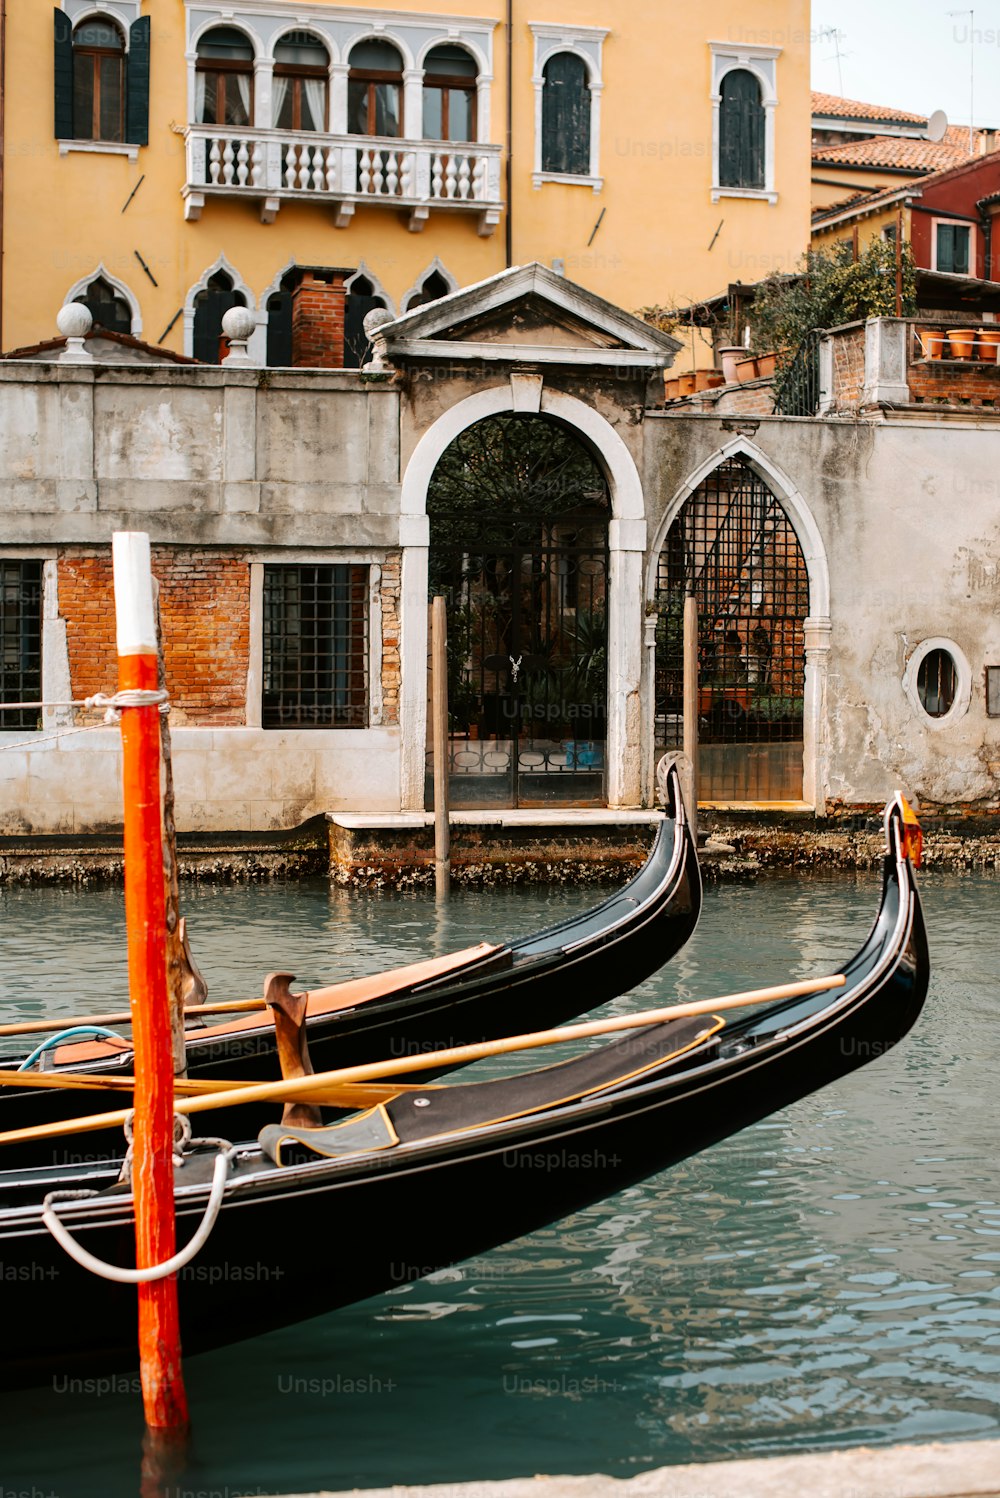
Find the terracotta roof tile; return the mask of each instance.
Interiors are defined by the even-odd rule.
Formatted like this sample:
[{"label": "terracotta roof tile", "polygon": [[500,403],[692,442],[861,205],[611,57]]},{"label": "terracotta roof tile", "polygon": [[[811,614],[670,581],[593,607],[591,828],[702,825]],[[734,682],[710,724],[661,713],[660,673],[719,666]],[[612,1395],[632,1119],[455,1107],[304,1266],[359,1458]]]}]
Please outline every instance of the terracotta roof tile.
[{"label": "terracotta roof tile", "polygon": [[878,121],[903,125],[927,125],[927,117],[907,111],[893,109],[882,105],[870,104],[820,92],[812,91],[812,114],[864,121]]},{"label": "terracotta roof tile", "polygon": [[834,165],[895,168],[921,174],[939,171],[962,165],[970,160],[968,127],[949,126],[943,139],[938,141],[877,135],[839,144],[813,147],[812,162]]},{"label": "terracotta roof tile", "polygon": [[[95,324],[86,339],[107,340],[126,348],[154,356],[150,362],[165,362],[181,364],[198,364],[202,362],[158,345],[154,346],[130,335],[116,332]],[[51,353],[65,348],[66,338],[59,335],[30,346],[25,346],[0,354],[2,360],[30,359],[40,354]]]}]

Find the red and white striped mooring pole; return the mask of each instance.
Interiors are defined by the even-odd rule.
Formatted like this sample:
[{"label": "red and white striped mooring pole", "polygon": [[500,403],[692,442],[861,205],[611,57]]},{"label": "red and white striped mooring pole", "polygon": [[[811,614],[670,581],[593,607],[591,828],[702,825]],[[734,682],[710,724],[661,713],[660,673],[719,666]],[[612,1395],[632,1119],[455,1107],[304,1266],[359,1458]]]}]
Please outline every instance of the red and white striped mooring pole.
[{"label": "red and white striped mooring pole", "polygon": [[[165,892],[162,840],[159,707],[155,701],[144,705],[120,707],[123,758],[125,894],[130,998],[134,1043],[135,1076],[132,1179],[134,1192],[137,1268],[149,1268],[171,1258],[175,1252],[173,1169],[173,1057],[166,967]],[[141,1385],[145,1418],[150,1434],[170,1440],[187,1432],[189,1417],[182,1371],[176,1276],[138,1285],[138,1319]],[[113,535],[113,563],[120,692],[156,693],[158,688],[157,653],[149,538],[145,533],[120,532]]]}]

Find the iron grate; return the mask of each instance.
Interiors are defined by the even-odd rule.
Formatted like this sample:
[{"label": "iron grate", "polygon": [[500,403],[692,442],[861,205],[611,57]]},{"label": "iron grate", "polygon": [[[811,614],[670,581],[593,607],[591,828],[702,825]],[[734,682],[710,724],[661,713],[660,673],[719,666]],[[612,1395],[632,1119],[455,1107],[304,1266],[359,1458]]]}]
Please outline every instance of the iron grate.
[{"label": "iron grate", "polygon": [[262,723],[265,728],[356,728],[367,726],[368,678],[368,566],[328,563],[324,565],[278,565],[265,567],[263,598],[263,684]]},{"label": "iron grate", "polygon": [[740,460],[728,460],[711,473],[686,502],[670,531],[657,568],[656,711],[660,718],[658,741],[668,748],[679,748],[683,741],[683,615],[685,592],[693,588],[699,613],[699,736],[701,743],[766,743],[802,740],[804,682],[804,624],[809,604],[808,572],[797,537],[781,505],[756,472]]},{"label": "iron grate", "polygon": [[[0,701],[39,701],[42,695],[41,629],[42,607],[42,561],[0,560]],[[39,727],[40,717],[37,709],[0,711],[0,730],[33,730]]]}]

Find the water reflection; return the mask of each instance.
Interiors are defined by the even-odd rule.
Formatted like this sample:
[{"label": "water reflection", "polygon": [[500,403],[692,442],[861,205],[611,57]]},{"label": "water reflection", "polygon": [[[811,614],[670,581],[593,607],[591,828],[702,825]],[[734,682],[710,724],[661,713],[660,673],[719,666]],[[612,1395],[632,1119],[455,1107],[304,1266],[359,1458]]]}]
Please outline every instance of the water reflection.
[{"label": "water reflection", "polygon": [[[996,1434],[1000,1401],[1000,1131],[994,1106],[1000,1083],[992,975],[1000,958],[994,878],[933,876],[924,881],[934,967],[931,997],[915,1033],[886,1058],[664,1175],[532,1236],[343,1312],[188,1362],[187,1377],[197,1423],[194,1463],[182,1489],[276,1492],[566,1471],[629,1474],[655,1464],[867,1442]],[[197,954],[219,998],[257,992],[263,971],[287,963],[309,985],[501,934],[521,934],[593,901],[592,890],[459,892],[442,914],[430,896],[362,896],[315,885],[187,892]],[[875,908],[875,878],[779,879],[709,891],[697,937],[671,967],[610,1007],[618,1009],[703,995],[826,970],[860,943]],[[0,892],[4,960],[0,973],[4,1015],[117,1003],[125,992],[117,893]],[[133,1491],[140,1422],[134,1393],[112,1389],[71,1394],[45,1390],[5,1397],[4,1483],[86,1498]]]}]

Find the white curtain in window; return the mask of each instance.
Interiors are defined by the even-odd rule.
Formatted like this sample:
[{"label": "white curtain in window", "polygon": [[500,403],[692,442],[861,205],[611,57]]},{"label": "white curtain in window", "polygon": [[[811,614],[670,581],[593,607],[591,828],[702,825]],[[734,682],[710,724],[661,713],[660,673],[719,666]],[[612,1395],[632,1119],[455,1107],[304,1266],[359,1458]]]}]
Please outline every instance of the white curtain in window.
[{"label": "white curtain in window", "polygon": [[195,123],[205,123],[206,75],[200,72],[196,72],[195,77]]},{"label": "white curtain in window", "polygon": [[272,89],[272,127],[277,129],[288,92],[290,84],[289,78],[279,75],[273,76]]},{"label": "white curtain in window", "polygon": [[326,98],[327,90],[325,80],[318,78],[308,78],[303,81],[305,99],[311,119],[310,129],[322,132],[326,130]]},{"label": "white curtain in window", "polygon": [[252,77],[247,74],[239,73],[235,75],[237,81],[242,109],[247,121],[250,122],[250,105]]}]

